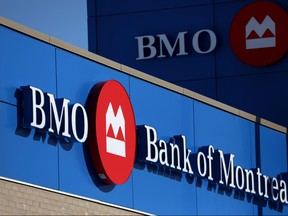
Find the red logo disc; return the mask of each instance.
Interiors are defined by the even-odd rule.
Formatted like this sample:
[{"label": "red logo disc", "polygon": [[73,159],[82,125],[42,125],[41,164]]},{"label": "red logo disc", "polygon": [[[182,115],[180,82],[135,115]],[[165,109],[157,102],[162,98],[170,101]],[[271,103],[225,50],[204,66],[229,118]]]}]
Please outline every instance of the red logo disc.
[{"label": "red logo disc", "polygon": [[112,80],[111,81],[103,82],[96,84],[91,90],[87,102],[87,110],[89,121],[88,143],[90,152],[95,169],[99,176],[105,183],[112,184],[122,184],[127,181],[132,171],[134,163],[136,147],[136,127],[133,109],[128,95],[124,87],[117,81]]},{"label": "red logo disc", "polygon": [[272,64],[284,56],[288,48],[288,16],[284,9],[274,3],[265,1],[261,2],[255,2],[241,9],[234,19],[230,29],[230,41],[233,51],[240,60],[252,66],[264,66]]}]

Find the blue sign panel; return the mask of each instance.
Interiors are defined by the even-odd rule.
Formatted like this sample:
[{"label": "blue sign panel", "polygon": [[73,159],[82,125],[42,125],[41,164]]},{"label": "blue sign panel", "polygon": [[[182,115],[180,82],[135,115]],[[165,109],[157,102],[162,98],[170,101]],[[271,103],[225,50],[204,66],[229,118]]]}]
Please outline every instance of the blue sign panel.
[{"label": "blue sign panel", "polygon": [[7,177],[21,180],[56,189],[58,189],[58,147],[53,139],[50,139],[47,134],[28,129],[24,129],[18,126],[21,122],[22,111],[21,104],[21,93],[17,89],[24,85],[30,84],[42,87],[55,94],[56,92],[55,65],[55,48],[42,42],[36,40],[12,30],[1,26],[0,29],[0,61],[2,78],[0,82],[1,92],[0,90],[1,130],[2,139],[0,147],[0,164],[0,175]]}]

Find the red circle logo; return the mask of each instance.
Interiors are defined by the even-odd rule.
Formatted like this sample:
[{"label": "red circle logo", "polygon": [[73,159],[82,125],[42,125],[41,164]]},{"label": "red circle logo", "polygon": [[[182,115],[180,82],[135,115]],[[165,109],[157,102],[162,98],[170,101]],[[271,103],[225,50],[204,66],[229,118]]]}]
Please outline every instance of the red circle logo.
[{"label": "red circle logo", "polygon": [[118,81],[112,80],[111,81],[103,82],[96,84],[91,90],[87,102],[87,112],[89,120],[88,145],[94,166],[99,176],[105,183],[112,184],[122,184],[127,181],[132,171],[134,163],[136,147],[136,127],[133,109],[128,95],[124,87],[118,82]]},{"label": "red circle logo", "polygon": [[264,2],[255,2],[241,9],[234,19],[230,29],[230,41],[233,51],[240,60],[252,66],[264,66],[272,64],[284,56],[288,48],[288,16],[284,9],[275,4],[276,3],[262,1]]}]

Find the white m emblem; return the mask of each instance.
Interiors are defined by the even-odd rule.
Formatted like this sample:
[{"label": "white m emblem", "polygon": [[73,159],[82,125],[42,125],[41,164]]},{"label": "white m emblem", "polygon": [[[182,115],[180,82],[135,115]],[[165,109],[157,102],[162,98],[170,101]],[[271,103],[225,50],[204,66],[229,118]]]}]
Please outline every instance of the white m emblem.
[{"label": "white m emblem", "polygon": [[106,151],[109,153],[123,157],[126,157],[125,134],[125,121],[121,106],[119,106],[117,110],[116,115],[115,114],[111,103],[110,102],[106,113]]},{"label": "white m emblem", "polygon": [[[271,17],[267,15],[261,24],[253,17],[250,19],[246,26],[246,49],[253,49],[260,48],[275,47],[276,45],[276,33],[275,24]],[[269,36],[264,36],[265,33],[269,33]],[[254,37],[253,38],[252,33],[254,33]]]}]

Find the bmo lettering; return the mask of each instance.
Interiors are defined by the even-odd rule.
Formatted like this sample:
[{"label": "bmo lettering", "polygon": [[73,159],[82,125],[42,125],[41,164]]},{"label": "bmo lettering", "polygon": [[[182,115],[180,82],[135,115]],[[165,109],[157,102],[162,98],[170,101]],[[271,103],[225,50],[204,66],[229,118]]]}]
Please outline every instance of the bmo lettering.
[{"label": "bmo lettering", "polygon": [[[172,56],[174,55],[179,56],[188,55],[189,50],[185,44],[188,39],[188,34],[187,30],[186,32],[179,32],[174,43],[171,44],[166,35],[167,34],[159,34],[155,37],[151,35],[148,35],[135,37],[138,43],[138,56],[135,60],[140,60],[149,59],[153,58],[157,56],[157,58],[164,58],[168,56]],[[205,29],[198,31],[193,35],[191,43],[193,48],[196,53],[201,54],[206,54],[211,52],[215,49],[217,42],[216,36],[214,32],[208,29]],[[201,48],[199,41],[202,41],[202,37],[207,37],[208,35],[210,43],[208,48]]]},{"label": "bmo lettering", "polygon": [[240,166],[235,166],[234,161],[235,155],[231,154],[224,154],[222,150],[215,149],[212,145],[206,146],[199,148],[197,153],[192,153],[192,150],[186,148],[186,139],[184,135],[173,136],[168,143],[161,139],[158,141],[156,129],[150,126],[145,125],[137,127],[138,141],[138,159],[141,161],[151,163],[176,171],[185,173],[189,175],[194,175],[202,179],[208,179],[211,183],[220,185],[223,187],[229,188],[245,192],[251,195],[256,196],[275,202],[279,202],[286,205],[288,204],[287,189],[288,173],[282,173],[275,177],[270,177],[264,174],[262,174],[260,168],[252,169],[245,169]]},{"label": "bmo lettering", "polygon": [[39,89],[35,87],[31,86],[25,86],[21,87],[23,95],[23,126],[25,127],[38,129],[47,132],[56,136],[57,137],[61,137],[82,142],[86,140],[88,132],[88,120],[86,112],[84,108],[81,104],[77,103],[73,104],[69,104],[70,100],[64,98],[60,99],[55,99],[53,94],[48,93],[44,93]]}]

